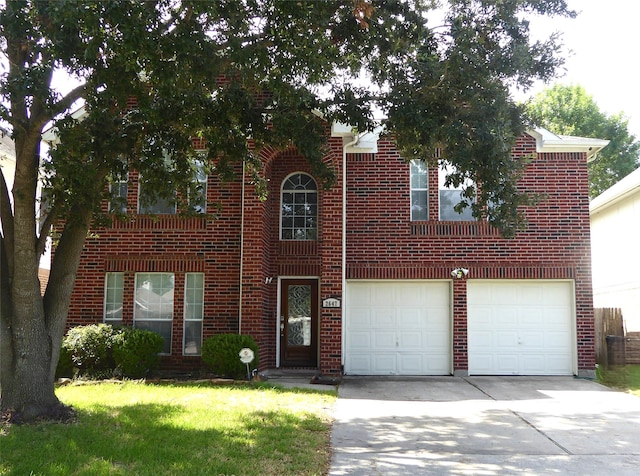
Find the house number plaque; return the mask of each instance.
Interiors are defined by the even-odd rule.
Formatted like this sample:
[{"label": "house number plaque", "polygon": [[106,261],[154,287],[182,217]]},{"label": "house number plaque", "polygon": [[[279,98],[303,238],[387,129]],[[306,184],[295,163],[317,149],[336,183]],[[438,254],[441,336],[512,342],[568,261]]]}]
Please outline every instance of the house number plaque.
[{"label": "house number plaque", "polygon": [[339,308],[341,307],[341,303],[340,299],[335,298],[331,297],[331,298],[324,299],[322,302],[322,307],[325,308]]}]

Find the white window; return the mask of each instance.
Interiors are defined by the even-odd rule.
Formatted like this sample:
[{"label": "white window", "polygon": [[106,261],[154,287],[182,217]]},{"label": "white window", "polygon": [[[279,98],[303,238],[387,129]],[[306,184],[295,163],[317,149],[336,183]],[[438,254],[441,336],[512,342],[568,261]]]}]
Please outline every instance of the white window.
[{"label": "white window", "polygon": [[200,355],[202,342],[202,327],[204,311],[204,274],[200,273],[186,273],[185,278],[184,318],[183,355]]},{"label": "white window", "polygon": [[153,194],[150,188],[150,185],[141,180],[139,182],[138,207],[138,213],[143,214],[176,214],[176,202],[175,197],[167,198],[163,198]]},{"label": "white window", "polygon": [[428,170],[427,163],[422,160],[412,160],[410,163],[410,178],[411,200],[411,221],[428,220],[429,216],[428,211]]},{"label": "white window", "polygon": [[194,160],[194,177],[193,175],[194,184],[189,189],[188,203],[191,210],[197,213],[206,213],[207,174],[205,168],[205,163],[201,160]]},{"label": "white window", "polygon": [[114,177],[110,184],[110,192],[109,211],[112,213],[126,213],[127,211],[128,178],[128,174],[125,174],[124,177]]},{"label": "white window", "polygon": [[[474,185],[472,181],[466,179],[463,183],[455,185],[445,185],[447,175],[454,170],[450,165],[440,165],[438,176],[439,190],[439,219],[442,221],[475,221],[470,206],[465,207],[460,214],[453,208],[460,203],[464,198],[464,192],[467,187]],[[474,198],[471,202],[475,202]]]},{"label": "white window", "polygon": [[104,313],[104,322],[110,324],[121,324],[123,316],[123,300],[124,278],[124,273],[120,272],[112,272],[106,273],[105,280]]},{"label": "white window", "polygon": [[287,178],[283,183],[281,197],[281,240],[316,240],[318,235],[318,194],[316,182],[311,176],[303,173],[295,173]]},{"label": "white window", "polygon": [[163,354],[170,354],[171,350],[172,325],[174,309],[174,273],[137,273],[135,277],[134,314],[134,327],[153,331],[161,335],[164,340]]}]

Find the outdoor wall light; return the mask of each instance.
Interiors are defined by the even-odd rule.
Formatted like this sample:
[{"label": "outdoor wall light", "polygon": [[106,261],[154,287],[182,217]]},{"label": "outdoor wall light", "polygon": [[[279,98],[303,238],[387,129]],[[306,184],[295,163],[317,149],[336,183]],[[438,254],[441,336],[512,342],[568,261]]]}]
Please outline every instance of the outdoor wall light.
[{"label": "outdoor wall light", "polygon": [[467,276],[469,272],[469,269],[460,267],[453,270],[451,272],[452,277],[459,279],[460,279]]}]

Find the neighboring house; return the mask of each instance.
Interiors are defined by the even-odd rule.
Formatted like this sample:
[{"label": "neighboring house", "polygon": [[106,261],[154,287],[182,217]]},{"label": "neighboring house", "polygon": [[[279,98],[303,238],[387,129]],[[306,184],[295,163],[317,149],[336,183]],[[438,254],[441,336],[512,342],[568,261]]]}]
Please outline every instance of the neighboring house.
[{"label": "neighboring house", "polygon": [[438,169],[404,161],[391,140],[368,134],[356,143],[351,128],[336,125],[328,129],[330,152],[324,160],[337,171],[338,182],[328,191],[318,186],[302,151],[265,149],[260,152],[270,190],[267,201],[260,201],[248,179],[221,186],[215,177],[205,178],[207,203],[219,202],[223,208],[218,218],[180,217],[172,204],[158,204],[159,216],[140,213],[137,173],[131,170],[127,181],[114,186],[131,220],[117,222],[110,229],[99,229],[86,240],[69,314],[69,325],[107,322],[153,329],[165,337],[163,366],[168,369],[189,369],[199,367],[202,340],[216,333],[249,333],[259,344],[261,368],[312,368],[326,375],[350,374],[365,375],[593,375],[595,364],[588,201],[587,160],[608,142],[556,135],[537,129],[519,139],[512,153],[523,158],[533,156],[520,183],[524,190],[546,196],[536,207],[526,210],[530,227],[514,239],[502,239],[492,225],[452,211],[458,191],[445,188]]},{"label": "neighboring house", "polygon": [[590,204],[594,306],[600,308],[621,308],[626,329],[630,332],[640,332],[640,253],[638,249],[638,241],[640,237],[640,167],[592,200]]}]

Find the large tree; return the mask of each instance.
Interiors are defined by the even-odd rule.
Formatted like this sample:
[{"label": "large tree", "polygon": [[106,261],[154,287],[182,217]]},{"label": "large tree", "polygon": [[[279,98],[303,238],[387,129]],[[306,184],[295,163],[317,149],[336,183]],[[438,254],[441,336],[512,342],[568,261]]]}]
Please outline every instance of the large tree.
[{"label": "large tree", "polygon": [[640,166],[640,142],[628,131],[628,120],[622,112],[609,116],[601,110],[592,96],[580,85],[571,85],[557,84],[537,94],[528,105],[528,111],[535,121],[552,132],[563,135],[572,135],[605,139],[610,140],[610,144],[599,153],[596,160],[589,163],[589,195],[595,197]]},{"label": "large tree", "polygon": [[[323,165],[325,121],[340,120],[365,131],[375,126],[371,110],[383,111],[385,131],[395,136],[407,159],[432,157],[437,146],[455,169],[449,181],[461,184],[466,177],[482,185],[478,202],[468,201],[478,216],[489,202],[489,219],[509,236],[523,223],[517,207],[528,200],[515,187],[522,164],[510,157],[511,146],[525,128],[522,112],[507,93],[512,86],[527,88],[535,79],[549,80],[560,63],[557,38],[531,43],[526,16],[530,14],[573,16],[563,0],[449,0],[441,12],[431,0],[400,1],[346,0],[322,1],[232,0],[83,1],[9,0],[0,15],[0,38],[6,66],[0,81],[1,118],[11,126],[16,152],[16,172],[11,192],[1,179],[2,237],[1,376],[2,410],[12,409],[28,420],[53,414],[62,407],[54,394],[54,375],[76,271],[84,241],[108,189],[109,181],[135,169],[162,196],[177,188],[186,201],[194,169],[192,137],[206,139],[208,171],[230,179],[235,164],[243,162],[260,186],[260,164],[256,152],[263,146],[283,147],[290,143],[300,149],[329,187],[334,173]],[[38,277],[38,261],[52,228],[57,230],[55,255],[46,292],[41,298]],[[59,140],[44,162],[40,161],[40,144],[46,127],[53,127]],[[63,91],[51,79],[60,70],[79,84]],[[46,203],[37,204],[36,187],[41,168],[47,196]],[[85,113],[80,117],[72,111],[81,104]]]}]

